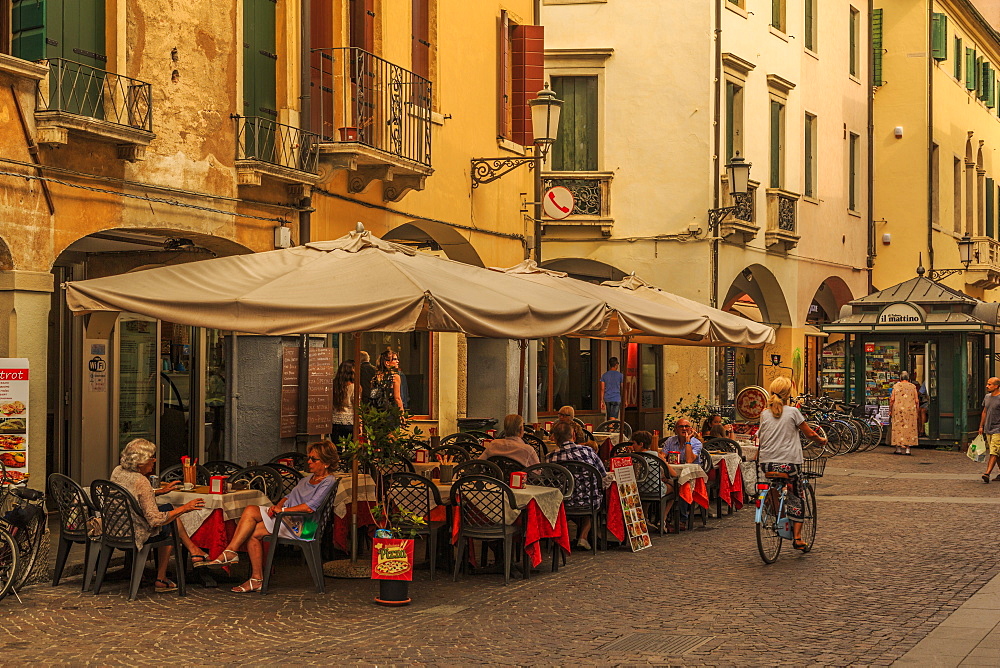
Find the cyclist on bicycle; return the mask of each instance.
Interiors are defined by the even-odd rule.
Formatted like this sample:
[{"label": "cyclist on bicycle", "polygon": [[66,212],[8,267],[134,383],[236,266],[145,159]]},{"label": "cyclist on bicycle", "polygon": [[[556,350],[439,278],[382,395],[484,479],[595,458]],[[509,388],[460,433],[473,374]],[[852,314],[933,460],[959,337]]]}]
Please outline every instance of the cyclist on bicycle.
[{"label": "cyclist on bicycle", "polygon": [[802,494],[798,476],[803,462],[802,446],[799,437],[799,432],[811,439],[825,445],[828,439],[819,435],[809,427],[799,409],[789,405],[792,383],[788,377],[778,377],[769,386],[771,395],[768,407],[760,416],[758,461],[763,473],[778,474],[772,477],[787,477],[789,481],[789,494],[786,507],[787,518],[792,522],[794,549],[807,550],[808,544],[801,540],[802,522],[804,517]]}]

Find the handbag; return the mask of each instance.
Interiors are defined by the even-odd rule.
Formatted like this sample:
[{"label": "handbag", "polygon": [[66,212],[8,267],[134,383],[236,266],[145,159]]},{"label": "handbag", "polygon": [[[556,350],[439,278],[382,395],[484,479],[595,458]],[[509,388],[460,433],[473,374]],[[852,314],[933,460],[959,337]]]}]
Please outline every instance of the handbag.
[{"label": "handbag", "polygon": [[988,455],[988,448],[985,440],[982,434],[978,434],[974,440],[970,443],[966,453],[967,457],[974,462],[981,463],[985,461]]},{"label": "handbag", "polygon": [[101,517],[90,517],[86,523],[88,537],[92,539],[100,539],[103,533],[103,525]]}]

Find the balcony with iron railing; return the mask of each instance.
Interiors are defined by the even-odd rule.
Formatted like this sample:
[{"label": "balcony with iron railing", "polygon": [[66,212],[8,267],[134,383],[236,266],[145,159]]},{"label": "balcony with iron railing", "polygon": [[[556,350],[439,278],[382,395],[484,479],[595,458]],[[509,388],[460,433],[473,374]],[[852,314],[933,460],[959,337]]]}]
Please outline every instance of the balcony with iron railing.
[{"label": "balcony with iron railing", "polygon": [[760,228],[756,221],[756,192],[760,185],[757,181],[748,180],[747,193],[731,195],[729,191],[728,178],[724,176],[721,180],[722,188],[722,200],[725,206],[736,207],[721,222],[719,226],[719,235],[728,242],[742,244],[748,243],[756,237]]},{"label": "balcony with iron railing", "polygon": [[994,289],[1000,287],[1000,241],[991,237],[980,236],[972,238],[973,245],[972,249],[971,262],[965,272],[965,283],[984,289]]},{"label": "balcony with iron railing", "polygon": [[264,177],[286,184],[312,184],[318,180],[319,138],[317,134],[277,122],[269,118],[236,116],[237,147],[236,166],[238,184],[245,186],[260,186]]},{"label": "balcony with iron railing", "polygon": [[797,227],[797,203],[801,195],[778,188],[767,188],[766,192],[767,202],[767,227],[765,233],[765,245],[771,250],[786,252],[796,246],[800,238]]},{"label": "balcony with iron railing", "polygon": [[120,158],[131,161],[142,159],[145,148],[153,140],[152,89],[151,84],[62,58],[53,58],[46,61],[49,70],[48,76],[39,82],[35,117],[39,144],[67,145],[71,133],[97,140],[117,144]]},{"label": "balcony with iron railing", "polygon": [[320,161],[336,169],[349,170],[348,191],[361,193],[374,180],[383,181],[383,199],[398,202],[410,189],[423,190],[425,178],[433,172],[431,165],[432,90],[431,81],[357,47],[313,49],[311,68],[311,96],[313,127],[319,134]]},{"label": "balcony with iron railing", "polygon": [[561,220],[545,220],[545,226],[579,226],[598,227],[604,236],[610,236],[613,225],[613,219],[611,215],[611,182],[613,178],[613,172],[586,172],[571,171],[567,172],[547,172],[543,174],[543,191],[555,186],[564,186],[574,195],[574,207],[569,216]]}]

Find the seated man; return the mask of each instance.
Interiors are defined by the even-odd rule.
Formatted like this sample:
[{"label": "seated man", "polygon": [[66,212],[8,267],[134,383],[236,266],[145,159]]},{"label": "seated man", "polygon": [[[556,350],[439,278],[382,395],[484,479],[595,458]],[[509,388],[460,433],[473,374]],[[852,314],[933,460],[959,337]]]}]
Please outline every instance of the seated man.
[{"label": "seated man", "polygon": [[[560,422],[553,426],[553,441],[559,445],[559,449],[547,455],[547,462],[557,463],[569,461],[579,461],[589,464],[598,470],[602,478],[602,487],[596,487],[590,478],[576,478],[573,496],[565,504],[572,506],[600,507],[603,503],[603,479],[608,476],[606,469],[594,450],[586,445],[576,444],[574,438],[574,431],[570,423]],[[591,516],[586,516],[577,520],[577,546],[584,550],[590,550],[589,536],[592,524]]]},{"label": "seated man", "polygon": [[[598,445],[594,440],[588,437],[584,429],[575,419],[575,409],[571,406],[566,405],[560,408],[558,412],[558,423],[564,423],[569,425],[573,428],[574,434],[574,440],[577,444],[586,445],[597,451]],[[553,439],[553,445],[559,447],[559,443]]]},{"label": "seated man", "polygon": [[478,458],[487,459],[492,456],[504,456],[515,460],[527,467],[539,463],[538,455],[534,449],[522,440],[524,432],[524,420],[520,415],[510,414],[505,417],[502,432],[502,438],[494,439],[486,443],[484,451]]},{"label": "seated man", "polygon": [[675,434],[664,441],[662,448],[664,454],[674,451],[681,453],[680,463],[698,463],[702,444],[694,435],[694,430],[689,420],[680,417],[675,423],[673,427]]}]

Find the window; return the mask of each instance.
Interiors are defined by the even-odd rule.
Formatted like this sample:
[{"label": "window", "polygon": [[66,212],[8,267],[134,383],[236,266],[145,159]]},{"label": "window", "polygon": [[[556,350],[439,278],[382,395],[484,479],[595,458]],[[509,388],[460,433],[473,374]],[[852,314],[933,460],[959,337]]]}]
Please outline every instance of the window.
[{"label": "window", "polygon": [[932,225],[936,226],[940,226],[940,177],[939,148],[937,144],[932,144],[931,155],[931,209]]},{"label": "window", "polygon": [[857,77],[860,70],[859,63],[859,45],[860,41],[859,26],[859,11],[851,6],[849,20],[849,37],[850,41],[849,50],[849,57],[850,61],[849,66],[850,75]]},{"label": "window", "polygon": [[931,34],[932,42],[932,57],[936,60],[940,61],[947,60],[947,16],[942,13],[934,13],[932,17],[932,30]]},{"label": "window", "polygon": [[995,234],[995,193],[996,189],[992,178],[987,177],[985,180],[985,210],[986,214],[985,221],[985,235],[992,238]]},{"label": "window", "polygon": [[956,80],[961,81],[963,71],[962,64],[963,44],[963,40],[956,36],[954,39],[954,76]]},{"label": "window", "polygon": [[518,25],[510,21],[507,11],[503,10],[499,19],[498,52],[498,136],[523,145],[533,144],[529,103],[544,86],[544,30],[542,26]]},{"label": "window", "polygon": [[660,388],[660,383],[662,364],[662,346],[647,344],[641,344],[639,354],[639,379],[641,395],[640,404],[640,409],[656,409],[661,407]]},{"label": "window", "polygon": [[558,99],[564,100],[557,139],[552,148],[552,170],[557,171],[596,171],[598,167],[598,119],[597,76],[553,76],[551,80],[552,88]]},{"label": "window", "polygon": [[729,3],[741,8],[745,8],[745,0],[727,0]]},{"label": "window", "polygon": [[962,207],[962,192],[963,174],[962,161],[960,157],[955,157],[953,164],[953,198],[954,220],[954,232],[959,233],[962,229],[962,222],[963,218]]},{"label": "window", "polygon": [[849,135],[849,189],[848,208],[852,211],[859,211],[860,179],[860,136],[851,132]]},{"label": "window", "polygon": [[804,44],[805,48],[813,52],[817,51],[817,42],[818,36],[816,14],[816,8],[817,0],[804,0]]},{"label": "window", "polygon": [[603,370],[599,367],[603,362],[595,362],[595,356],[600,349],[601,342],[594,340],[562,337],[538,340],[537,357],[537,413],[548,413],[557,411],[561,406],[569,405],[580,411],[599,410],[599,400],[596,395],[597,381]]},{"label": "window", "polygon": [[784,174],[784,116],[785,106],[782,102],[772,99],[770,103],[770,188],[783,188]]},{"label": "window", "polygon": [[743,95],[743,87],[735,82],[726,80],[726,158],[727,162],[732,159],[736,152],[744,153],[743,142],[743,118],[744,114]]},{"label": "window", "polygon": [[883,47],[882,24],[882,9],[873,9],[871,18],[873,59],[872,62],[872,86],[881,86],[884,84],[883,71]]},{"label": "window", "polygon": [[412,21],[411,42],[411,71],[425,79],[430,79],[430,61],[431,53],[430,30],[430,0],[411,0],[411,17]]},{"label": "window", "polygon": [[771,0],[772,7],[771,12],[771,20],[770,25],[774,28],[782,32],[786,32],[786,0]]},{"label": "window", "polygon": [[[399,357],[399,371],[401,383],[400,393],[406,410],[413,415],[431,415],[432,381],[432,336],[426,332],[367,332],[362,335],[362,350],[368,353],[372,364],[377,367],[379,354],[389,348]],[[343,350],[353,350],[353,344],[345,340]]]},{"label": "window", "polygon": [[977,81],[976,64],[977,58],[975,49],[970,47],[966,47],[965,52],[965,66],[966,88],[970,91],[975,90],[977,86]]},{"label": "window", "polygon": [[810,197],[816,197],[817,161],[816,162],[818,141],[817,136],[817,117],[806,112],[804,122],[804,195]]},{"label": "window", "polygon": [[101,70],[107,69],[105,38],[105,0],[78,0],[74,2],[41,2],[37,0],[14,0],[10,3],[0,1],[0,9],[9,8],[13,25],[5,25],[6,18],[0,22],[0,27],[4,28],[4,36],[0,40],[6,41],[7,27],[12,31],[10,49],[12,55],[27,60],[35,61],[50,58],[63,58]]}]

